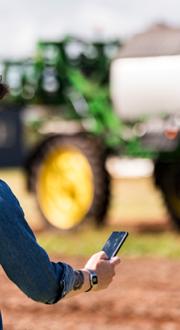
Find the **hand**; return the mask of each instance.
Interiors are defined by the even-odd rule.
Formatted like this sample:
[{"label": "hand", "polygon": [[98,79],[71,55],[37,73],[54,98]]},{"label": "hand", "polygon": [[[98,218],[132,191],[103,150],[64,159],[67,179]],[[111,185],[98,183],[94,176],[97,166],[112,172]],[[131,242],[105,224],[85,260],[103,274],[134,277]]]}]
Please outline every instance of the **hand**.
[{"label": "hand", "polygon": [[95,271],[98,277],[98,284],[96,288],[93,287],[92,290],[101,290],[106,288],[112,282],[113,278],[115,275],[115,267],[120,263],[120,259],[119,257],[115,257],[110,260],[108,258],[105,253],[102,251],[100,252],[95,254],[89,259],[84,268],[80,269],[83,273],[84,277],[84,282],[82,287],[78,290],[72,290],[64,297],[68,298],[79,294],[83,292],[85,292],[90,288],[89,273],[88,269],[91,270]]},{"label": "hand", "polygon": [[94,271],[97,273],[98,279],[98,284],[96,289],[94,290],[99,290],[104,289],[112,282],[113,278],[115,275],[115,268],[120,262],[120,258],[118,257],[114,257],[109,260],[106,255],[105,252],[102,251],[95,254],[89,259],[84,268],[85,270],[89,269]]}]

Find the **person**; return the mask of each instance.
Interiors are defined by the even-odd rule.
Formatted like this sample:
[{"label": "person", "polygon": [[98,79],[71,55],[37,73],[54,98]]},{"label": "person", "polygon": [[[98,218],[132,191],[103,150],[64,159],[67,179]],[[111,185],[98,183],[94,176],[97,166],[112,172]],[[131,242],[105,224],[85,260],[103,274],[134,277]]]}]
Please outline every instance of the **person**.
[{"label": "person", "polygon": [[[104,289],[111,283],[115,273],[116,267],[120,262],[119,257],[115,257],[110,260],[108,260],[104,252],[101,251],[91,256],[82,269],[76,270],[70,265],[64,262],[52,262],[46,252],[37,242],[34,234],[27,222],[19,202],[9,187],[4,181],[0,180],[0,263],[10,280],[14,282],[27,296],[36,301],[48,304],[52,304],[56,303],[63,298],[71,297],[80,293]],[[7,87],[2,83],[0,83],[0,99],[7,93]],[[0,315],[0,330],[3,330],[2,319]]]}]

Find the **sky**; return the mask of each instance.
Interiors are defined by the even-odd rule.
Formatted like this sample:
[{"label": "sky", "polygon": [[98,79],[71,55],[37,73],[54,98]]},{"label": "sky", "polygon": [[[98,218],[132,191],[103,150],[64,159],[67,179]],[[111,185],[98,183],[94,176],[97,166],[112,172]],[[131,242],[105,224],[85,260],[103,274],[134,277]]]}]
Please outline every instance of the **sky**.
[{"label": "sky", "polygon": [[0,29],[1,33],[0,40],[1,45],[0,50],[0,58],[22,57],[31,55],[35,48],[36,41],[40,39],[59,39],[63,36],[69,34],[90,39],[106,39],[114,37],[125,39],[147,28],[154,23],[163,22],[180,27],[180,0],[150,0],[152,1],[143,0],[63,0],[0,0]]}]

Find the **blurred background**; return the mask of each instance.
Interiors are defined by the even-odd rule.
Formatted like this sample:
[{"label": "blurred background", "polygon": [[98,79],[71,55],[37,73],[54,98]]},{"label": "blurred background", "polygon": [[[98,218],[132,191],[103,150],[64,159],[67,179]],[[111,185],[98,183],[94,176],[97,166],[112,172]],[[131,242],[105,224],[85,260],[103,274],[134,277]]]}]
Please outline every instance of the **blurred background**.
[{"label": "blurred background", "polygon": [[[178,0],[154,1],[149,3],[139,0],[132,1],[100,0],[87,3],[81,0],[52,1],[24,1],[16,0],[11,3],[1,0],[0,21],[1,32],[0,63],[0,72],[2,79],[9,87],[9,93],[0,104],[0,177],[9,184],[20,201],[29,224],[36,233],[38,240],[55,260],[62,259],[80,268],[89,255],[99,250],[112,230],[128,230],[130,234],[121,252],[123,261],[113,284],[105,293],[80,297],[49,308],[30,301],[11,284],[1,271],[1,301],[5,329],[14,329],[14,321],[18,330],[49,329],[148,329],[179,329],[179,286],[178,281],[180,246],[179,238],[180,222],[180,92],[180,13]],[[113,307],[109,312],[109,303]]]}]

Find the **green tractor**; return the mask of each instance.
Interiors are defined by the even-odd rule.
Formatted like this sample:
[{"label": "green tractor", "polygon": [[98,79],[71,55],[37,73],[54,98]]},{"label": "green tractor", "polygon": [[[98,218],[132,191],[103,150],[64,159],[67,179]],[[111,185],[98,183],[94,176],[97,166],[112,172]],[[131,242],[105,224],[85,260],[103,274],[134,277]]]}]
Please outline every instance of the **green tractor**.
[{"label": "green tractor", "polygon": [[180,73],[180,61],[179,56],[139,56],[131,57],[123,55],[119,58],[117,56],[120,46],[118,42],[114,41],[106,43],[86,43],[80,40],[72,38],[67,38],[59,42],[42,42],[38,44],[36,55],[31,59],[18,62],[4,62],[2,72],[5,79],[10,86],[11,94],[5,101],[25,109],[28,126],[31,130],[30,137],[34,142],[26,160],[25,168],[27,176],[28,189],[35,194],[39,208],[47,224],[63,230],[69,230],[81,224],[85,219],[90,218],[94,219],[98,225],[102,225],[105,221],[110,198],[110,179],[105,165],[108,156],[113,154],[121,156],[151,158],[154,163],[154,173],[155,183],[162,192],[166,206],[177,229],[180,229],[180,222],[179,129],[180,121],[178,113],[180,105],[178,90]]},{"label": "green tractor", "polygon": [[110,61],[119,48],[119,42],[115,41],[104,43],[99,42],[91,43],[86,43],[80,40],[68,37],[60,42],[38,42],[36,56],[32,59],[17,62],[7,61],[3,63],[2,74],[10,88],[10,95],[4,102],[24,108],[25,117],[29,118],[27,122],[28,128],[31,132],[30,139],[35,138],[26,158],[25,166],[28,189],[35,194],[40,211],[47,223],[57,228],[65,230],[73,228],[81,223],[85,219],[90,217],[94,219],[98,225],[103,224],[108,206],[110,195],[109,176],[105,167],[105,162],[110,149],[114,149],[114,145],[119,145],[120,131],[120,124],[111,107],[108,88]]}]

